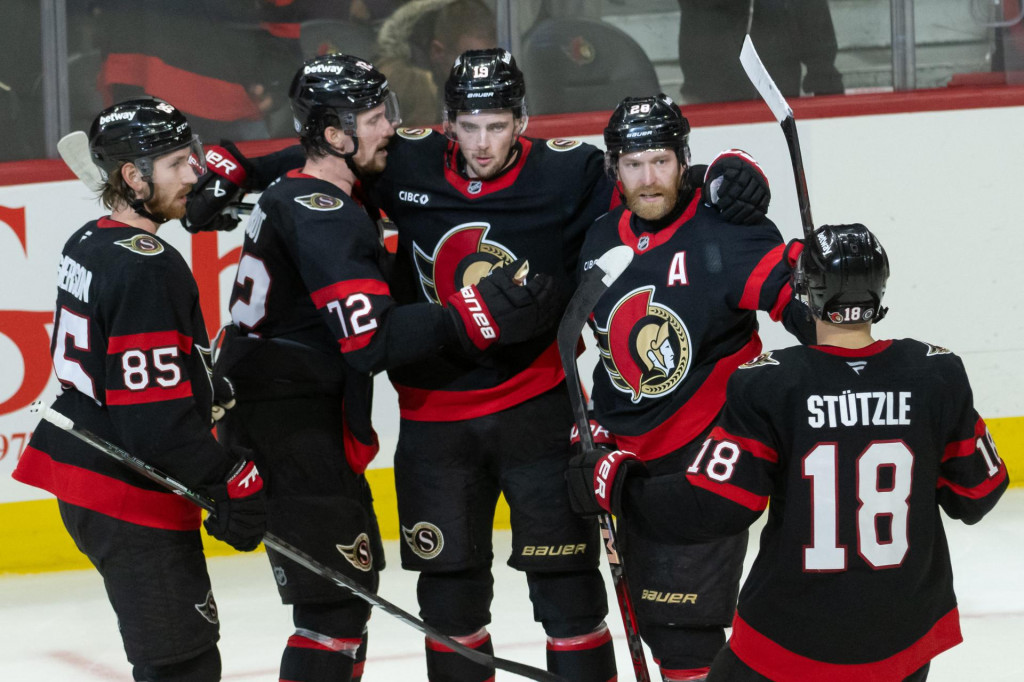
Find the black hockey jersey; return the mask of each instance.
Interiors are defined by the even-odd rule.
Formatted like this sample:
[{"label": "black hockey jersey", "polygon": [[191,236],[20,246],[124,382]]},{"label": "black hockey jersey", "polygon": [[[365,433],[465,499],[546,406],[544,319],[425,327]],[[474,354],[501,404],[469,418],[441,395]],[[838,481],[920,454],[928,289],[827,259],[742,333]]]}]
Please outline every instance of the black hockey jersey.
[{"label": "black hockey jersey", "polygon": [[736,371],[728,386],[728,401],[719,422],[685,474],[690,484],[627,480],[622,513],[651,532],[700,538],[732,534],[752,523],[771,501],[758,555],[741,592],[731,643],[735,654],[760,673],[778,682],[863,682],[900,680],[961,640],[949,552],[938,507],[954,518],[973,524],[993,507],[1008,484],[1008,475],[982,418],[975,412],[971,389],[961,360],[945,348],[907,339],[876,342],[865,348],[797,347],[766,353]]},{"label": "black hockey jersey", "polygon": [[[427,129],[400,129],[390,145],[387,168],[374,184],[372,197],[398,226],[399,268],[411,279],[412,299],[444,305],[449,295],[479,280],[492,266],[522,258],[529,259],[531,273],[545,272],[555,277],[568,296],[571,291],[577,260],[586,230],[613,203],[613,186],[603,171],[603,154],[595,147],[572,140],[519,139],[519,158],[507,171],[489,180],[470,180],[458,171],[459,147],[440,134]],[[403,418],[427,421],[460,420],[497,412],[551,389],[564,379],[552,331],[526,343],[492,349],[486,357],[475,361],[447,351],[424,362],[388,372],[398,392]]]},{"label": "black hockey jersey", "polygon": [[361,471],[376,451],[376,439],[370,424],[372,372],[421,359],[455,337],[445,310],[433,305],[395,306],[387,279],[389,263],[378,229],[362,206],[334,184],[293,169],[268,187],[246,224],[246,233],[230,303],[231,318],[241,334],[227,343],[216,368],[236,382],[240,398],[343,392],[347,424],[355,440],[346,454],[354,469]]},{"label": "black hockey jersey", "polygon": [[[198,287],[186,263],[175,249],[147,231],[105,218],[87,224],[74,233],[65,245],[59,266],[55,322],[51,345],[54,368],[63,390],[52,407],[77,425],[109,441],[193,488],[222,482],[236,461],[218,444],[211,432],[212,388],[208,369],[209,341],[199,305]],[[199,508],[135,473],[98,450],[45,421],[40,424],[14,471],[14,479],[48,490],[62,500],[136,524],[175,530],[197,529],[201,520]]]},{"label": "black hockey jersey", "polygon": [[661,457],[698,437],[712,423],[724,402],[726,381],[735,368],[757,356],[761,349],[756,312],[762,309],[794,331],[804,311],[793,300],[789,264],[802,245],[797,241],[788,251],[776,226],[768,220],[753,226],[731,224],[703,202],[698,189],[690,201],[661,221],[669,223],[656,230],[623,206],[602,217],[588,233],[580,260],[583,271],[609,249],[624,244],[633,248],[635,258],[597,303],[591,318],[601,357],[594,371],[593,397],[595,418],[615,436],[618,446],[648,460]]}]

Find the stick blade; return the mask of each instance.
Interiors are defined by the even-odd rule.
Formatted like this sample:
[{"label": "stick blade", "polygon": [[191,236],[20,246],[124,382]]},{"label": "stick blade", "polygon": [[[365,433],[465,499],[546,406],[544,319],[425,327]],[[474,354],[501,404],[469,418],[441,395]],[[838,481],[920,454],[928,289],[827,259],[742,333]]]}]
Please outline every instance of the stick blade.
[{"label": "stick blade", "polygon": [[763,64],[748,33],[745,37],[740,55],[740,61],[749,79],[768,106],[779,123],[793,117],[793,113],[790,107]]},{"label": "stick blade", "polygon": [[88,135],[83,131],[73,131],[60,139],[57,146],[58,151],[62,159],[69,168],[91,191],[98,192],[103,188],[105,181],[99,168],[93,163],[89,149]]},{"label": "stick blade", "polygon": [[602,281],[607,288],[614,282],[629,265],[633,257],[634,253],[631,247],[625,245],[621,245],[616,247],[611,248],[596,260],[596,264],[605,273],[602,277]]}]

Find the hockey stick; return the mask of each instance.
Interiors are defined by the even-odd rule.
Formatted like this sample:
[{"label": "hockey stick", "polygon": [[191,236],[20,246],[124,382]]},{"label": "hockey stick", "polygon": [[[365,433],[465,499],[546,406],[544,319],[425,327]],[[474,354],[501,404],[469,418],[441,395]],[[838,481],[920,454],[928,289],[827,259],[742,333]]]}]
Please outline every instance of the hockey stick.
[{"label": "hockey stick", "polygon": [[[582,280],[569,302],[557,330],[557,343],[569,393],[569,397],[583,452],[593,451],[594,445],[576,361],[576,351],[580,335],[596,303],[607,289],[631,262],[634,253],[630,247],[623,245],[612,248],[596,260],[591,268],[585,271]],[[650,682],[642,641],[637,628],[635,612],[628,588],[625,570],[617,550],[617,541],[614,523],[610,514],[602,514],[599,518],[605,543],[606,554],[623,622],[628,647],[637,682]]]},{"label": "hockey stick", "polygon": [[[405,611],[366,589],[344,574],[321,563],[302,551],[267,531],[263,537],[264,544],[320,576],[348,590],[355,596],[404,622],[431,639],[449,648],[477,664],[502,670],[539,682],[565,682],[563,677],[531,666],[500,658],[470,648],[432,628]],[[137,473],[176,493],[205,510],[212,513],[215,509],[214,502],[114,444],[84,429],[76,428],[71,419],[47,406],[41,401],[36,401],[30,407],[31,411],[40,413],[42,418],[120,462]]]},{"label": "hockey stick", "polygon": [[792,110],[764,66],[748,34],[745,38],[741,51],[740,60],[746,74],[781,126],[786,138],[794,173],[800,216],[805,238],[809,238],[814,230],[804,169],[795,119]]},{"label": "hockey stick", "polygon": [[101,191],[105,183],[102,173],[92,160],[89,148],[88,135],[83,131],[73,131],[60,139],[57,146],[58,151],[62,159],[72,172],[93,192]]}]

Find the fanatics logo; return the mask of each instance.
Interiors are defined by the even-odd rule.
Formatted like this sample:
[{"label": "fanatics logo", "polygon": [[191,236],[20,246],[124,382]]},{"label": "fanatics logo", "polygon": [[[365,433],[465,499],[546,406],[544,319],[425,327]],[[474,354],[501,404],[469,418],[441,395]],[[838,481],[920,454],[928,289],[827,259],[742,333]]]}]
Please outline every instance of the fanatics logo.
[{"label": "fanatics logo", "polygon": [[312,194],[296,197],[294,200],[301,205],[316,211],[330,211],[339,209],[344,205],[342,200],[333,196],[321,193],[312,193]]},{"label": "fanatics logo", "polygon": [[164,249],[163,245],[154,237],[150,235],[137,235],[128,239],[119,240],[114,243],[140,255],[151,256],[162,253]]},{"label": "fanatics logo", "polygon": [[438,527],[427,522],[418,522],[410,529],[402,527],[403,538],[414,554],[425,560],[432,559],[439,555],[444,546],[444,538]]},{"label": "fanatics logo", "polygon": [[862,372],[868,365],[867,361],[850,361],[846,363],[859,376]]},{"label": "fanatics logo", "polygon": [[367,572],[371,570],[372,566],[372,554],[370,548],[368,535],[362,532],[351,545],[345,545],[337,544],[336,548],[344,557],[348,561],[356,568],[361,571]]}]

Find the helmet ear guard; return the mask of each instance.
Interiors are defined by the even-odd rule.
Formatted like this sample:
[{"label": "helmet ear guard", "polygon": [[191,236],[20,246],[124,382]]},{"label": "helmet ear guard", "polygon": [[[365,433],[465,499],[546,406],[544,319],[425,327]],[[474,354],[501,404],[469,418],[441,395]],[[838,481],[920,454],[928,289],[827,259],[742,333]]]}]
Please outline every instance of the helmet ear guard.
[{"label": "helmet ear guard", "polygon": [[813,317],[834,324],[859,324],[879,322],[889,310],[881,305],[889,273],[887,255],[876,237],[862,224],[821,226],[813,232],[797,261],[793,278],[793,287],[797,297],[807,305]]}]

